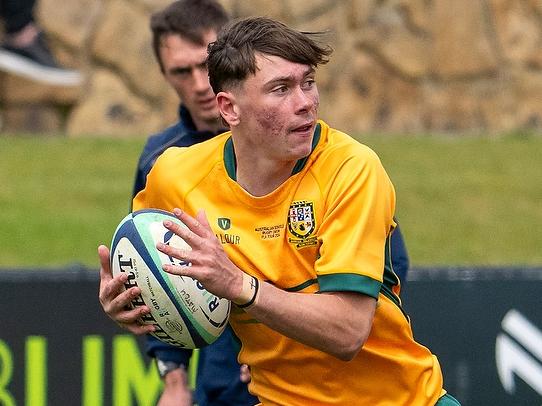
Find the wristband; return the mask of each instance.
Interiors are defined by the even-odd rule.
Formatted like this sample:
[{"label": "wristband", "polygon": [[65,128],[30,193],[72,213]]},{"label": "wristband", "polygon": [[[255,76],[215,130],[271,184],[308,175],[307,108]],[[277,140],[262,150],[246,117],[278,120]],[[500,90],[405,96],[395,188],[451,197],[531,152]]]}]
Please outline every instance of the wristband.
[{"label": "wristband", "polygon": [[242,288],[240,295],[236,299],[232,300],[238,307],[243,308],[249,307],[251,305],[256,301],[259,291],[259,281],[256,277],[243,273],[243,277]]}]

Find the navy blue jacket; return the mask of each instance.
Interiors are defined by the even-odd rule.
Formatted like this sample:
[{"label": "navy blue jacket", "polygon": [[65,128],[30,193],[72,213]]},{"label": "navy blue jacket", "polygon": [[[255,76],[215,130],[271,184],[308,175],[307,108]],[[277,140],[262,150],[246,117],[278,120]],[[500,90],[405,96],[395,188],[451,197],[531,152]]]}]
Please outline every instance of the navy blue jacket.
[{"label": "navy blue jacket", "polygon": [[390,242],[391,246],[391,260],[394,272],[397,274],[401,283],[401,292],[406,285],[408,271],[410,264],[409,258],[404,240],[399,224],[396,219],[397,225],[392,234]]},{"label": "navy blue jacket", "polygon": [[[251,406],[260,402],[255,397],[249,394],[246,385],[241,382],[239,378],[240,366],[237,361],[239,346],[229,325],[225,332],[211,345],[200,349],[195,398],[199,406]],[[182,104],[179,111],[180,121],[162,132],[149,138],[140,157],[133,192],[134,196],[145,187],[146,178],[157,158],[168,148],[172,146],[189,146],[213,138],[217,133],[197,131],[195,127],[189,112]],[[149,356],[166,361],[171,361],[188,366],[193,351],[174,347],[148,335],[147,340],[147,352]],[[409,265],[409,261],[404,241],[398,225],[392,235],[391,242],[392,266],[404,286]]]}]

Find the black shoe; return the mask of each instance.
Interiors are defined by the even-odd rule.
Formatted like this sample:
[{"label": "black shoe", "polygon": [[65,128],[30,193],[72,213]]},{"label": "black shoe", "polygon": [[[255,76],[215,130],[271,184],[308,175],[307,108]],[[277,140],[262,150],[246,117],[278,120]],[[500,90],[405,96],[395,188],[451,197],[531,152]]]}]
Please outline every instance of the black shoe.
[{"label": "black shoe", "polygon": [[71,86],[79,85],[82,81],[82,75],[77,71],[64,68],[58,65],[47,46],[42,32],[40,32],[32,43],[24,47],[16,47],[6,44],[0,45],[0,70],[52,85]]}]

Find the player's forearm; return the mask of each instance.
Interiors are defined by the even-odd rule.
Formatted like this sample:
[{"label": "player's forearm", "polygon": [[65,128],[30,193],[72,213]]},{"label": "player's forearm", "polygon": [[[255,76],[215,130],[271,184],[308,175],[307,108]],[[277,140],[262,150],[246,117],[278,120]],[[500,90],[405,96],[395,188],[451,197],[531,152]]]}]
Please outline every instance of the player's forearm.
[{"label": "player's forearm", "polygon": [[309,346],[318,349],[345,361],[352,359],[359,351],[365,342],[369,334],[375,309],[375,300],[362,294],[347,292],[340,292],[329,294],[307,294],[287,292],[279,289],[267,283],[260,283],[260,294],[255,304],[246,309],[249,314],[276,331]]}]

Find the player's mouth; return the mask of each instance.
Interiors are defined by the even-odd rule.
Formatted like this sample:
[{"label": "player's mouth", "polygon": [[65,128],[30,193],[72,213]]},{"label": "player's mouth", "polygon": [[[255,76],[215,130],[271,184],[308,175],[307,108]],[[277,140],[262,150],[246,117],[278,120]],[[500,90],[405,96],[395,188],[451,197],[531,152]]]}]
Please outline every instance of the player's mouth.
[{"label": "player's mouth", "polygon": [[314,125],[315,123],[311,121],[311,122],[303,124],[292,129],[291,132],[300,135],[312,135],[313,133]]}]

